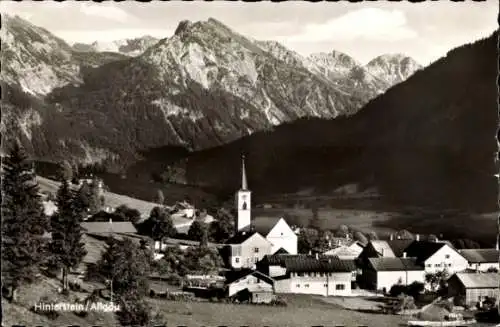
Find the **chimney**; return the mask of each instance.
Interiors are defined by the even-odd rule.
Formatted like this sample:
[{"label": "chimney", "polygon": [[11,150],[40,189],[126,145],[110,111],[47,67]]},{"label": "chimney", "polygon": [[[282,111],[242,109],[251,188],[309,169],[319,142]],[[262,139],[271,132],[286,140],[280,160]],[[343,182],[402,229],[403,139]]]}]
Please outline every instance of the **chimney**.
[{"label": "chimney", "polygon": [[419,241],[420,239],[420,235],[418,234],[416,234],[416,241]]},{"label": "chimney", "polygon": [[402,257],[405,258],[407,257],[407,253],[405,252],[404,251]]}]

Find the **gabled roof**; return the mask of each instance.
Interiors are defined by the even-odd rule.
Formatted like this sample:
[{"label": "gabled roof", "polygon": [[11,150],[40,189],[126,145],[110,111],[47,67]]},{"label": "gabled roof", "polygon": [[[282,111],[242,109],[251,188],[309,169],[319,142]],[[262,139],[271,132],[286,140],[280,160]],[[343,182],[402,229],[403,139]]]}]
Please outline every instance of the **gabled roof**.
[{"label": "gabled roof", "polygon": [[131,233],[135,234],[138,232],[132,223],[127,221],[128,222],[84,222],[80,225],[86,230],[87,233],[96,234],[122,233]]},{"label": "gabled roof", "polygon": [[500,251],[493,248],[488,249],[463,249],[458,252],[465,258],[466,258],[469,263],[495,263],[499,262],[500,256]]},{"label": "gabled roof", "polygon": [[418,262],[422,262],[428,259],[444,246],[449,244],[442,242],[420,241],[414,241],[407,247],[406,252],[408,257],[416,257]]},{"label": "gabled roof", "polygon": [[396,257],[402,257],[405,251],[413,241],[414,240],[409,240],[397,239],[395,240],[391,240],[387,241],[388,244],[391,249]]},{"label": "gabled roof", "polygon": [[385,257],[381,257],[379,258],[368,258],[368,261],[375,271],[417,271],[424,270],[423,266],[417,264],[415,258],[407,258]]},{"label": "gabled roof", "polygon": [[353,260],[341,260],[337,258],[327,257],[322,257],[318,259],[314,257],[306,256],[291,256],[284,256],[284,265],[288,273],[293,272],[351,272],[356,270],[356,266]]},{"label": "gabled roof", "polygon": [[255,232],[241,232],[236,234],[226,241],[225,244],[241,244],[255,235],[259,235],[265,239],[260,233],[253,231]]},{"label": "gabled roof", "polygon": [[278,249],[274,254],[274,255],[278,255],[289,254],[289,252],[283,248],[282,247]]},{"label": "gabled roof", "polygon": [[455,278],[466,288],[499,288],[500,282],[500,275],[497,273],[457,273],[451,278]]},{"label": "gabled roof", "polygon": [[395,255],[392,249],[389,245],[387,241],[379,240],[372,240],[374,241],[370,241],[370,243],[378,254],[384,257],[395,257]]},{"label": "gabled roof", "polygon": [[229,275],[226,281],[226,284],[230,284],[235,282],[250,275],[252,275],[258,278],[259,279],[264,281],[269,284],[274,284],[274,280],[270,277],[261,272],[255,270],[247,269],[241,269],[243,270],[233,272]]},{"label": "gabled roof", "polygon": [[259,233],[265,237],[266,237],[275,226],[282,218],[283,217],[259,217],[255,219],[252,219],[252,226],[253,230]]}]

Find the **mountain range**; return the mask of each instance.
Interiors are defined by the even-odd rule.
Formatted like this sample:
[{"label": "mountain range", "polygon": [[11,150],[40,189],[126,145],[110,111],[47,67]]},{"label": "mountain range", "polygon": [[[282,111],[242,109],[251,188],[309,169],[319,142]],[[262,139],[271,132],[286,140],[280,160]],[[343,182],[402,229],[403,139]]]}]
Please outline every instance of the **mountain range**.
[{"label": "mountain range", "polygon": [[72,47],[74,51],[81,52],[111,52],[118,53],[129,56],[136,56],[141,54],[148,48],[152,46],[160,40],[146,34],[146,36],[135,38],[117,40],[109,42],[96,41],[90,44],[80,43],[75,43]]},{"label": "mountain range", "polygon": [[194,153],[178,163],[186,169],[188,182],[203,185],[217,185],[230,194],[240,183],[241,154],[245,154],[249,185],[258,197],[288,194],[300,202],[305,191],[312,198],[319,198],[323,195],[334,195],[347,186],[359,194],[366,192],[380,196],[382,202],[414,207],[473,212],[493,212],[498,210],[497,152],[498,108],[497,70],[498,60],[498,30],[491,37],[449,51],[447,55],[371,101],[354,116],[332,119],[304,118],[279,126],[272,132],[258,132],[230,144]]},{"label": "mountain range", "polygon": [[413,59],[400,55],[383,55],[373,60],[367,65],[361,65],[349,56],[336,51],[304,57],[274,41],[260,41],[241,35],[215,19],[197,22],[181,21],[173,36],[159,40],[152,38],[140,38],[114,42],[109,46],[79,44],[71,46],[51,33],[20,18],[3,15],[2,39],[4,110],[1,131],[7,142],[19,139],[33,155],[41,160],[54,161],[69,158],[80,163],[104,161],[110,165],[134,162],[141,157],[141,151],[164,146],[181,146],[191,151],[205,149],[225,144],[259,131],[272,130],[277,126],[304,117],[336,118],[355,114],[370,100],[410,76],[421,67]]}]

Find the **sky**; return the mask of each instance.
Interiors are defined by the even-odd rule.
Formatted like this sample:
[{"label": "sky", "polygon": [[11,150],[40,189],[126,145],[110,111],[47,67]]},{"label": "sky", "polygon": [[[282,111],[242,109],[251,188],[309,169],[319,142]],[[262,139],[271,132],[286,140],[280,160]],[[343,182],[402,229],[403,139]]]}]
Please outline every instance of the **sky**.
[{"label": "sky", "polygon": [[22,2],[0,1],[0,11],[21,17],[38,26],[43,27],[72,44],[76,42],[110,41],[147,35],[163,38],[172,36],[179,22],[183,20],[200,21],[212,17],[222,22],[237,32],[261,40],[274,40],[303,55],[320,52],[341,51],[364,63],[384,53],[403,53],[426,65],[443,56],[453,48],[488,36],[497,28],[498,0],[487,0],[482,2],[458,2],[444,1],[416,3],[401,2],[393,3],[382,1],[352,3],[291,1],[279,3],[264,2],[258,3],[230,2],[184,2],[178,1],[141,3],[133,1],[96,3],[67,1],[59,3],[49,1],[37,2]]}]

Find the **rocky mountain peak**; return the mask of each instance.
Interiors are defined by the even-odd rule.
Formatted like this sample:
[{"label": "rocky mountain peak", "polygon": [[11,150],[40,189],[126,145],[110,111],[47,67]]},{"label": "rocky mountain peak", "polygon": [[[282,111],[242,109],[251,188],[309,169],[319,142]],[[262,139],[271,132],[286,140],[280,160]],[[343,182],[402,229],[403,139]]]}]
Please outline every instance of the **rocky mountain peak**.
[{"label": "rocky mountain peak", "polygon": [[187,31],[188,31],[193,24],[190,20],[182,20],[178,25],[174,33],[174,35],[176,35],[178,36]]},{"label": "rocky mountain peak", "polygon": [[401,53],[396,53],[394,54],[384,54],[377,57],[370,61],[365,67],[373,76],[386,80],[390,83],[393,84],[401,82],[405,80],[423,67],[413,59]]}]

